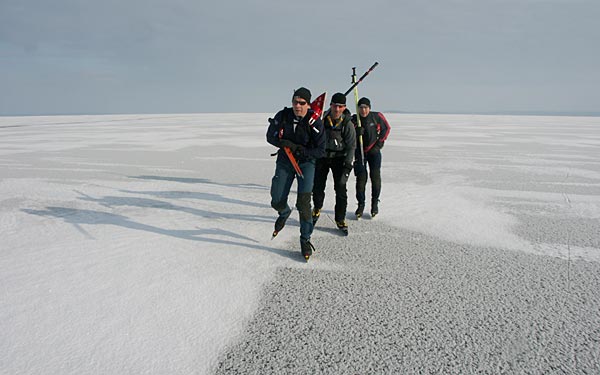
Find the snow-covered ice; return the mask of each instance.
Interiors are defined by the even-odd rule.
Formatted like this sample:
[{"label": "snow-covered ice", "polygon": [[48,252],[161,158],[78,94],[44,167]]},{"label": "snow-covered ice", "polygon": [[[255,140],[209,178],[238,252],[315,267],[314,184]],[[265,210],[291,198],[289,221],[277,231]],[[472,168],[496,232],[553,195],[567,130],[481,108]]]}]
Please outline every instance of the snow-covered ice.
[{"label": "snow-covered ice", "polygon": [[[299,255],[297,212],[275,240],[270,239],[275,213],[269,205],[269,188],[274,167],[273,148],[265,142],[266,119],[273,114],[184,114],[172,115],[55,116],[49,117],[0,117],[0,278],[2,290],[0,309],[0,372],[14,374],[148,373],[157,374],[211,373],[225,350],[237,342],[256,313],[263,294],[282,269],[326,275],[351,268],[341,257],[316,254],[307,265]],[[350,242],[356,229],[368,234],[371,227],[396,228],[403,238],[414,232],[431,241],[485,250],[485,254],[504,251],[530,256],[596,265],[600,258],[600,118],[388,114],[392,132],[384,150],[381,214],[375,221],[350,222]],[[341,240],[333,233],[315,232],[315,245],[326,249]],[[333,191],[329,183],[324,210],[333,210]],[[350,212],[354,210],[354,187],[349,182]]]}]

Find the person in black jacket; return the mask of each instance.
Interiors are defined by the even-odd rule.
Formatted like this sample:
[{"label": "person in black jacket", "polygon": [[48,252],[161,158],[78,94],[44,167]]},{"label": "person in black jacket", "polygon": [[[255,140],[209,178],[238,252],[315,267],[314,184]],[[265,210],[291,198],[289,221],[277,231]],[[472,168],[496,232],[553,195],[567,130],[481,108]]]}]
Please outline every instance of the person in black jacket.
[{"label": "person in black jacket", "polygon": [[[356,217],[360,218],[363,214],[365,206],[366,192],[366,183],[368,178],[367,165],[370,172],[371,186],[371,217],[375,217],[379,212],[378,204],[381,191],[381,168],[382,156],[381,151],[385,141],[389,135],[391,128],[383,114],[379,112],[371,111],[371,103],[368,98],[364,97],[358,101],[358,107],[360,123],[360,128],[356,115],[352,116],[352,120],[356,128],[358,145],[356,151],[356,159],[354,165],[354,171],[357,178],[356,183],[356,197],[358,202],[358,206],[355,212]],[[361,159],[360,144],[362,140],[364,160]]]},{"label": "person in black jacket", "polygon": [[335,220],[337,227],[347,235],[348,227],[346,222],[347,200],[347,183],[349,175],[353,167],[354,152],[356,147],[356,139],[354,127],[351,121],[350,111],[346,107],[346,96],[341,93],[337,93],[332,96],[330,108],[324,115],[323,119],[326,137],[325,157],[318,159],[316,164],[315,179],[313,193],[314,208],[312,212],[313,223],[317,223],[324,201],[326,184],[329,170],[332,171],[336,199],[335,208]]},{"label": "person in black jacket", "polygon": [[[299,211],[301,252],[307,258],[312,254],[314,247],[310,241],[313,228],[313,224],[311,216],[311,197],[313,186],[316,159],[323,157],[325,153],[325,134],[321,119],[317,118],[312,125],[308,123],[313,112],[310,106],[311,92],[302,86],[294,92],[292,99],[292,108],[285,108],[277,113],[273,119],[269,119],[270,124],[266,133],[267,142],[279,148],[277,155],[275,174],[272,179],[270,192],[271,196],[271,206],[279,213],[275,225],[274,236],[283,228],[292,210],[288,204],[288,197],[294,178],[297,178],[297,194],[296,207]],[[288,147],[293,153],[304,177],[298,176],[289,158],[284,151],[283,147]]]}]

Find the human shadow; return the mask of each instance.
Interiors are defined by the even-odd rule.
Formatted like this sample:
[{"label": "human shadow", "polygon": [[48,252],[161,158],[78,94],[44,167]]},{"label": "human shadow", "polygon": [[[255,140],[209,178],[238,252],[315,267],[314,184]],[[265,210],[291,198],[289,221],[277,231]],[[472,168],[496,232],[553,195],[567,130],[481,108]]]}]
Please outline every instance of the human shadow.
[{"label": "human shadow", "polygon": [[323,227],[315,226],[315,228],[314,229],[319,231],[328,233],[333,234],[337,236],[343,237],[347,237],[340,229],[328,227]]},{"label": "human shadow", "polygon": [[146,208],[156,208],[181,212],[185,212],[197,216],[212,219],[232,219],[248,221],[272,223],[274,220],[272,216],[257,215],[238,213],[225,213],[205,210],[174,204],[164,201],[146,198],[115,196],[107,196],[99,198],[92,197],[79,191],[75,191],[80,195],[79,199],[82,200],[97,203],[105,207],[132,206]]},{"label": "human shadow", "polygon": [[[314,226],[314,230],[319,230],[317,231],[333,234],[342,237],[347,237],[347,235],[343,233],[340,229],[338,229],[335,222],[331,217],[330,214],[333,214],[333,211],[321,211],[321,215],[319,220]],[[330,223],[336,227],[329,227],[324,225]],[[321,223],[321,225],[317,224]]]},{"label": "human shadow", "polygon": [[[246,236],[241,235],[237,233],[217,228],[212,228],[188,230],[169,230],[133,221],[125,216],[116,214],[98,211],[72,208],[49,206],[42,210],[28,209],[20,210],[28,214],[59,219],[76,227],[81,231],[81,225],[113,225],[139,231],[143,231],[193,241],[200,241],[208,243],[219,244],[266,251],[294,260],[301,261],[300,257],[294,252],[279,249],[258,244],[258,241]],[[233,240],[214,238],[209,236],[222,236],[231,237]]]},{"label": "human shadow", "polygon": [[183,199],[181,198],[204,200],[213,201],[261,208],[270,208],[270,205],[252,202],[231,198],[225,197],[219,194],[194,192],[178,191],[142,191],[122,190],[118,190],[122,193],[132,194],[149,195],[155,197],[173,199]]},{"label": "human shadow", "polygon": [[268,190],[268,187],[264,185],[252,184],[247,183],[243,184],[233,184],[219,183],[208,179],[202,178],[173,177],[169,176],[143,175],[138,176],[127,176],[130,178],[149,180],[169,181],[182,183],[195,184],[208,184],[231,187],[250,189]]}]

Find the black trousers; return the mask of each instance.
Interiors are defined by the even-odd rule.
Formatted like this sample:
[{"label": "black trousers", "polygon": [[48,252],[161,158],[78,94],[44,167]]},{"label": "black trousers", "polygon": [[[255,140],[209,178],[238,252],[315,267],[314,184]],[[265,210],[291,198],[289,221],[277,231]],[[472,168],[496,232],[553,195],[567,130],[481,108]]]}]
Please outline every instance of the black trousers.
[{"label": "black trousers", "polygon": [[324,158],[318,159],[316,165],[313,192],[313,201],[315,209],[322,209],[325,197],[325,190],[329,171],[331,170],[333,177],[336,200],[335,209],[335,221],[342,221],[346,218],[347,202],[348,200],[346,183],[341,183],[342,177],[344,173],[344,157],[337,158]]},{"label": "black trousers", "polygon": [[366,186],[369,173],[367,170],[367,165],[370,172],[371,186],[371,202],[378,202],[381,191],[381,170],[382,156],[380,150],[372,150],[365,155],[366,164],[360,163],[359,161],[355,161],[354,166],[354,170],[356,177],[356,197],[359,205],[365,206],[366,192]]}]

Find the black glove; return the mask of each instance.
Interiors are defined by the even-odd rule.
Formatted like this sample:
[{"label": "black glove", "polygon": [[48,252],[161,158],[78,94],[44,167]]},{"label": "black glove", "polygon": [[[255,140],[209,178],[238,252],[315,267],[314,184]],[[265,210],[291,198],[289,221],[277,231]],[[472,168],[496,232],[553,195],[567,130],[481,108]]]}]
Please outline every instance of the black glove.
[{"label": "black glove", "polygon": [[348,181],[349,177],[350,171],[344,170],[342,176],[340,178],[339,184],[342,185],[346,185]]},{"label": "black glove", "polygon": [[362,127],[358,127],[354,130],[356,130],[356,135],[359,136],[365,135],[364,134],[364,127],[360,126]]},{"label": "black glove", "polygon": [[299,145],[289,140],[285,139],[281,139],[280,142],[281,147],[288,147],[292,152],[296,152],[297,148],[298,150]]},{"label": "black glove", "polygon": [[383,146],[383,142],[379,141],[377,141],[374,146],[373,146],[369,152],[370,154],[371,152],[371,151],[375,153],[380,151]]},{"label": "black glove", "polygon": [[293,150],[295,156],[299,158],[304,156],[304,150],[305,150],[303,146],[298,144],[296,144],[296,148],[294,152]]},{"label": "black glove", "polygon": [[340,184],[345,186],[349,178],[350,173],[354,167],[350,164],[351,165],[344,163],[344,166],[342,175],[340,179]]}]

